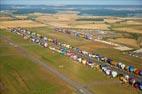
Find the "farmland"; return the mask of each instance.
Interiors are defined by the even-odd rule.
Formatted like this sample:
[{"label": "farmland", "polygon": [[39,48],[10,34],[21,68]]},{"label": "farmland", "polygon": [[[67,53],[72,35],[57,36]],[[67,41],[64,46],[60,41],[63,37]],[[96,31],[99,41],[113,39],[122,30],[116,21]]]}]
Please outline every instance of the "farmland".
[{"label": "farmland", "polygon": [[127,38],[119,38],[110,40],[111,41],[122,44],[127,45],[133,47],[137,47],[135,48],[139,47],[136,40]]},{"label": "farmland", "polygon": [[137,33],[139,33],[141,34],[141,23],[142,25],[141,19],[139,20],[138,18],[138,20],[134,18],[132,19],[127,19],[129,20],[122,19],[119,17],[109,17],[105,16],[107,17],[90,16],[86,17],[82,16],[80,16],[75,13],[61,12],[63,13],[51,14],[53,15],[49,14],[47,16],[47,14],[39,16],[36,19],[36,21],[38,21],[42,23],[48,24],[55,27],[69,28],[82,29],[91,29],[98,30],[96,29],[103,30],[109,30],[111,27],[111,30],[119,32]]},{"label": "farmland", "polygon": [[[61,5],[54,5],[50,6],[46,5],[27,5],[29,6],[22,5],[13,5],[15,6],[7,5],[3,5],[2,10],[0,16],[0,94],[141,94],[142,62],[142,48],[142,21],[141,17],[137,16],[139,11],[139,6],[135,11],[130,9],[135,6],[123,6],[119,9],[117,8],[121,6],[85,6],[80,5],[76,6],[72,5],[67,6]],[[130,12],[132,12],[132,18],[131,16]]]},{"label": "farmland", "polygon": [[117,31],[126,32],[133,33],[137,33],[141,34],[142,32],[141,31],[142,27],[141,29],[142,21],[140,20],[139,22],[135,21],[130,21],[132,20],[124,22],[116,23],[112,24],[112,30]]},{"label": "farmland", "polygon": [[97,23],[98,24],[85,24],[73,25],[72,28],[76,28],[87,29],[95,29],[104,30],[108,30],[109,25]]},{"label": "farmland", "polygon": [[28,16],[16,15],[18,16],[14,16],[18,19],[21,20],[27,19]]},{"label": "farmland", "polygon": [[42,24],[29,20],[15,20],[13,21],[1,21],[0,24],[0,28],[8,28],[21,27],[43,27],[47,25]]},{"label": "farmland", "polygon": [[[96,69],[91,69],[87,67],[77,63],[73,61],[67,57],[63,56],[60,54],[53,52],[48,49],[45,49],[37,45],[30,45],[33,44],[29,41],[25,40],[18,36],[14,34],[10,33],[5,30],[1,30],[1,35],[3,36],[7,36],[18,44],[25,48],[28,52],[35,55],[42,60],[46,64],[48,64],[55,68],[60,72],[69,77],[69,78],[82,84],[90,90],[91,92],[99,94],[105,94],[105,92],[111,92],[117,94],[123,93],[128,94],[132,93],[133,94],[137,94],[141,91],[139,91],[126,84],[122,85],[118,78],[112,79],[111,79],[100,72],[100,70]],[[27,25],[22,25],[22,28],[23,27],[33,32],[36,32],[42,35],[48,36],[50,38],[55,38],[59,40],[60,41],[70,44],[75,47],[78,47],[84,50],[91,52],[95,52],[103,55],[107,57],[111,58],[116,61],[120,61],[123,62],[128,65],[133,65],[137,67],[137,68],[141,68],[141,59],[133,57],[123,54],[119,51],[111,48],[113,47],[113,46],[95,41],[92,41],[62,33],[58,32],[54,32],[54,28],[47,25],[32,21],[28,20],[18,20],[11,23],[13,23],[17,22],[15,26],[15,24],[11,24],[8,26],[15,27],[19,27],[16,25],[20,25],[22,24],[17,24],[21,21]],[[12,48],[12,57],[11,55],[6,57],[10,57],[9,61],[10,60],[14,60],[11,62],[13,62],[18,65],[17,62],[22,62],[24,58],[24,60],[26,60],[32,64],[30,65],[22,65],[26,67],[26,69],[21,69],[22,71],[20,75],[24,76],[25,79],[28,79],[27,83],[29,87],[33,89],[28,91],[28,89],[24,92],[31,92],[29,93],[37,92],[41,93],[42,92],[48,92],[52,94],[57,94],[57,92],[60,94],[65,94],[69,92],[75,94],[74,90],[61,80],[53,77],[56,77],[50,73],[40,66],[36,65],[35,65],[28,59],[22,56],[20,52],[16,51],[16,49]],[[28,88],[25,86],[19,86],[19,91],[17,91],[13,88],[12,87],[11,82],[9,86],[10,87],[6,86],[9,90],[10,91],[4,91],[3,90],[4,94],[12,91],[14,93],[13,94],[17,93],[22,92],[21,88]],[[131,42],[127,42],[129,41],[121,38],[114,41],[118,43],[119,41],[123,44],[127,43],[126,45],[133,46],[135,47],[136,41],[133,40],[133,44],[131,40],[128,40]],[[32,67],[29,71],[29,72],[35,69],[37,70],[37,73],[33,74],[33,78],[29,78],[28,76],[30,75],[26,74],[25,73],[28,67],[31,66],[36,66],[36,68]],[[33,80],[33,82],[36,82],[37,86],[30,84],[29,80]],[[45,89],[45,87],[51,87],[49,88],[54,87],[52,90]],[[53,82],[52,78],[56,79],[55,83],[51,83]],[[66,91],[62,91],[61,88],[66,88]],[[5,58],[1,58],[0,60],[4,62],[7,62],[3,60]],[[20,84],[23,83],[21,80],[18,80]],[[8,45],[5,43],[1,43],[1,45]],[[18,67],[13,67],[17,71],[20,69],[16,69]],[[2,77],[2,83],[5,84],[5,79],[4,82]],[[8,78],[6,81],[13,81],[13,79],[8,80]],[[8,55],[11,51],[7,50]],[[6,51],[1,49],[2,53]],[[40,85],[42,88],[37,89]],[[6,25],[0,25],[6,27]],[[20,58],[14,58],[15,56]],[[5,68],[1,70],[7,70]],[[10,71],[13,69],[7,69]],[[59,86],[55,85],[58,83]],[[39,25],[34,25],[36,23]],[[45,81],[48,83],[43,83]],[[14,87],[17,88],[17,85]],[[34,91],[34,90],[38,90],[39,91]],[[18,79],[20,78],[16,78],[14,79]],[[121,89],[121,91],[117,90]],[[8,24],[10,23],[5,23]],[[121,41],[123,40],[124,42]],[[27,45],[22,45],[25,44]],[[109,53],[112,52],[114,53]],[[98,75],[100,76],[95,76]],[[48,77],[50,76],[51,78]],[[42,79],[45,78],[47,79]]]},{"label": "farmland", "polygon": [[8,17],[2,16],[0,16],[0,21],[8,20],[12,20],[14,18],[7,16]]},{"label": "farmland", "polygon": [[[91,18],[85,18],[87,17],[80,18],[80,16],[79,16],[75,13],[68,13],[68,11],[66,12],[60,13],[49,15],[40,16],[36,18],[36,22],[37,21],[47,24],[47,23],[52,26],[59,27],[69,28],[84,29],[97,29],[104,30],[108,30],[109,25],[102,23],[97,23],[97,19],[99,18],[89,19]],[[95,21],[90,21],[93,20]]]}]

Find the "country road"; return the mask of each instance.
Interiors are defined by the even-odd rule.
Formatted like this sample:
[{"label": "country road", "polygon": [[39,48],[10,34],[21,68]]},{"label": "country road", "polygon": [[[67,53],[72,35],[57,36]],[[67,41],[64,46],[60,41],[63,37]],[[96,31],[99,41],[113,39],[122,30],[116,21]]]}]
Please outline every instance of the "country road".
[{"label": "country road", "polygon": [[71,79],[67,76],[62,73],[59,72],[59,71],[52,67],[47,63],[46,63],[38,58],[34,55],[30,53],[24,48],[20,45],[19,45],[9,38],[5,36],[1,36],[0,38],[2,39],[9,44],[11,44],[11,46],[13,46],[19,51],[24,55],[22,56],[24,56],[32,61],[33,63],[38,64],[45,68],[46,68],[46,70],[55,75],[59,78],[64,81],[68,84],[76,90],[74,91],[76,91],[80,94],[95,94],[93,93],[86,88],[88,86],[85,86],[85,85],[75,81]]}]

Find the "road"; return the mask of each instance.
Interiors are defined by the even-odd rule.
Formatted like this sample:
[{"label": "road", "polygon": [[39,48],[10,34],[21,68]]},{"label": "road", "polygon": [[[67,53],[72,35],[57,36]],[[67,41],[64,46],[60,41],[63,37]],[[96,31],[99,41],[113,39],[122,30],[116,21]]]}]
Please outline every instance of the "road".
[{"label": "road", "polygon": [[82,84],[71,79],[62,73],[61,73],[54,68],[49,65],[50,64],[43,62],[45,61],[42,61],[34,55],[30,53],[24,48],[20,45],[16,43],[12,40],[9,38],[5,36],[1,36],[2,39],[6,42],[13,45],[10,46],[14,46],[18,51],[20,51],[23,55],[24,56],[32,61],[33,63],[38,64],[45,68],[46,68],[46,70],[57,76],[59,78],[64,81],[72,87],[80,94],[95,94],[93,93],[87,89],[85,85]]}]

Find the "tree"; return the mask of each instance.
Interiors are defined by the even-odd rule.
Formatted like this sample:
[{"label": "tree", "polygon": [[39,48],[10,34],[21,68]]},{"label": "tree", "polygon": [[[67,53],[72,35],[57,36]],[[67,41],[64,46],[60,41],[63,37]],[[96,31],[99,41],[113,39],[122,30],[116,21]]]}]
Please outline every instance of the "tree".
[{"label": "tree", "polygon": [[132,34],[132,36],[134,37],[132,38],[136,40],[139,47],[142,47],[142,35],[137,33]]},{"label": "tree", "polygon": [[142,37],[139,37],[137,40],[137,42],[140,48],[142,48]]}]

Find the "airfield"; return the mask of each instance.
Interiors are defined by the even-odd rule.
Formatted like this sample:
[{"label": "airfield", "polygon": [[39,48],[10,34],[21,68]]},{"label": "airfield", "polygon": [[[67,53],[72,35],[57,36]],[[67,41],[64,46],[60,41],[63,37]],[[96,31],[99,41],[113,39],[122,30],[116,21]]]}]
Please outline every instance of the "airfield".
[{"label": "airfield", "polygon": [[[142,19],[138,18],[138,19],[133,18],[127,19],[128,18],[112,17],[87,17],[79,16],[74,12],[69,11],[69,12],[53,14],[46,14],[36,13],[22,16],[16,15],[14,18],[9,16],[8,17],[0,16],[0,62],[1,60],[0,66],[1,76],[0,83],[1,81],[0,89],[2,92],[2,94],[38,94],[106,94],[106,92],[113,94],[140,94],[142,93],[139,89],[135,88],[127,83],[123,84],[119,79],[119,77],[113,78],[102,73],[101,69],[97,68],[98,67],[92,68],[79,63],[66,56],[51,50],[47,48],[42,47],[39,45],[34,43],[27,39],[27,40],[16,34],[9,31],[10,28],[16,28],[20,27],[47,37],[52,39],[56,39],[62,42],[89,52],[92,53],[94,52],[102,55],[112,59],[118,62],[122,62],[127,65],[132,65],[141,70],[142,62],[142,58],[130,55],[129,53],[137,50],[141,48],[142,44],[142,33],[141,31]],[[87,40],[83,38],[70,35],[65,33],[59,32],[55,32],[55,27],[74,30],[78,32],[88,32],[93,35],[93,39],[100,40],[102,41],[97,41]],[[115,43],[119,45],[127,47],[133,49],[123,51],[116,49],[115,50],[115,46],[103,42],[105,41]],[[96,33],[95,30],[99,30],[106,34],[106,36]],[[116,35],[116,38],[111,36]],[[35,19],[31,19],[32,16]],[[99,35],[99,37],[94,35]]]}]

